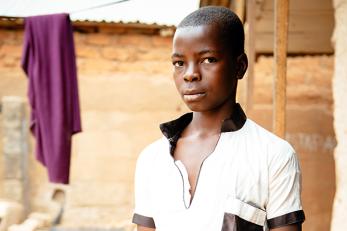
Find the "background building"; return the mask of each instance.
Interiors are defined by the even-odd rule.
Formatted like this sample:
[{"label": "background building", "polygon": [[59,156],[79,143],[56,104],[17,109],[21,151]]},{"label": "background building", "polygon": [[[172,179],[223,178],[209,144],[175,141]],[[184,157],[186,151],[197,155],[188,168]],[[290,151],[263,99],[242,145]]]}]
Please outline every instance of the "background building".
[{"label": "background building", "polygon": [[[73,137],[73,146],[70,185],[56,185],[48,183],[46,171],[34,158],[34,140],[30,137],[30,144],[28,164],[28,186],[23,188],[23,194],[27,195],[29,207],[28,212],[38,212],[51,214],[58,210],[51,197],[61,190],[65,192],[65,206],[58,229],[87,227],[104,228],[127,226],[131,221],[133,202],[133,179],[136,159],[140,151],[148,144],[161,136],[158,124],[176,117],[187,110],[176,92],[171,76],[172,69],[170,59],[171,43],[175,22],[162,21],[158,24],[141,18],[125,20],[111,17],[105,7],[84,14],[80,13],[80,18],[72,15],[77,56],[78,74],[83,132]],[[333,155],[336,142],[333,124],[334,116],[332,81],[334,69],[334,52],[331,40],[334,27],[334,8],[331,0],[307,1],[291,0],[290,7],[288,75],[287,92],[287,138],[297,151],[301,163],[303,178],[303,202],[307,219],[303,226],[306,231],[329,231],[332,214],[332,208],[335,190],[335,164]],[[257,0],[255,4],[255,28],[253,32],[255,40],[254,80],[253,105],[248,108],[248,116],[269,130],[272,124],[273,32],[273,0]],[[7,96],[19,96],[26,100],[27,80],[20,66],[21,53],[23,37],[23,22],[21,18],[11,19],[3,16],[0,20],[0,98]],[[200,5],[221,5],[230,6],[246,21],[247,15],[246,6],[240,1],[207,1],[201,0]],[[0,198],[5,198],[10,190],[17,190],[14,186],[6,183],[6,173],[0,171]],[[4,155],[0,155],[0,169],[5,169]],[[0,137],[4,136],[4,130],[0,128]],[[0,142],[0,150],[4,150],[4,144]],[[0,112],[0,122],[5,120]],[[120,7],[125,2],[111,7]]]}]

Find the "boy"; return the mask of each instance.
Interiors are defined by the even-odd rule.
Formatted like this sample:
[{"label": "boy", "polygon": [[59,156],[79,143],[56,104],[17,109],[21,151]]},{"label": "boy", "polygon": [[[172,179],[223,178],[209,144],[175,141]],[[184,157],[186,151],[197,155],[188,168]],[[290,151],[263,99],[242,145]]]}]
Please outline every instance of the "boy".
[{"label": "boy", "polygon": [[300,197],[300,171],[295,152],[288,143],[267,131],[246,117],[241,108],[235,101],[238,80],[242,78],[247,68],[247,58],[244,52],[244,36],[243,25],[237,16],[227,8],[219,7],[204,7],[188,15],[178,26],[173,39],[172,61],[174,68],[174,81],[181,97],[192,113],[188,113],[175,120],[159,125],[164,137],[145,148],[139,157],[136,168],[135,187],[135,212],[132,221],[137,224],[139,231],[218,231],[259,231],[264,230],[299,231],[304,220]]}]

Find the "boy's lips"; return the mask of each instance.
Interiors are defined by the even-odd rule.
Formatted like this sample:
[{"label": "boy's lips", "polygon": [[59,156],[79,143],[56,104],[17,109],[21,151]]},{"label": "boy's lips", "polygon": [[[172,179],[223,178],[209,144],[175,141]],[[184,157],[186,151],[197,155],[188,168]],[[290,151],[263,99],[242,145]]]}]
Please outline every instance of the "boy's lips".
[{"label": "boy's lips", "polygon": [[186,101],[197,101],[204,97],[206,94],[206,93],[202,91],[198,91],[190,90],[192,91],[187,91],[183,93],[183,99]]}]

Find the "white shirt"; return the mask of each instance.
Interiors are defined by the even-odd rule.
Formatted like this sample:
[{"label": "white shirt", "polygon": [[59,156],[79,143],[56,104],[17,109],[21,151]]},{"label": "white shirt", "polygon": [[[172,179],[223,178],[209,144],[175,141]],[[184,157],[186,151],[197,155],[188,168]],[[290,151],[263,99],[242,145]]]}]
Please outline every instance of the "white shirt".
[{"label": "white shirt", "polygon": [[290,144],[262,128],[250,119],[246,119],[241,127],[232,131],[222,133],[214,151],[204,161],[201,167],[194,196],[190,205],[190,199],[188,175],[183,163],[179,160],[175,161],[170,151],[170,141],[165,137],[161,138],[144,149],[138,158],[135,181],[135,208],[133,222],[143,226],[155,228],[159,231],[181,231],[260,230],[268,230],[268,226],[272,228],[295,223],[300,223],[304,221],[304,214],[302,210],[300,195],[301,182],[300,169],[296,154]]}]

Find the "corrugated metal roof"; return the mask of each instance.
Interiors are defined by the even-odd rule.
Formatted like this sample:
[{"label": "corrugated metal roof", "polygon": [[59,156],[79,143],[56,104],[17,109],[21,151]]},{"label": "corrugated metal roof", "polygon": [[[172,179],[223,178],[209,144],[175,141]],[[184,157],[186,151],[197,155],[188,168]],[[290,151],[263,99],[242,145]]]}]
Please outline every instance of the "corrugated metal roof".
[{"label": "corrugated metal roof", "polygon": [[0,16],[13,17],[25,17],[29,16],[49,14],[65,12],[70,13],[70,16],[73,21],[94,21],[98,22],[131,23],[156,24],[161,25],[177,25],[182,18],[199,7],[199,0],[130,0],[121,2],[117,4],[110,5],[99,8],[88,9],[95,6],[104,5],[114,2],[118,2],[120,0],[0,0]]}]

